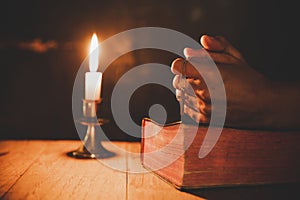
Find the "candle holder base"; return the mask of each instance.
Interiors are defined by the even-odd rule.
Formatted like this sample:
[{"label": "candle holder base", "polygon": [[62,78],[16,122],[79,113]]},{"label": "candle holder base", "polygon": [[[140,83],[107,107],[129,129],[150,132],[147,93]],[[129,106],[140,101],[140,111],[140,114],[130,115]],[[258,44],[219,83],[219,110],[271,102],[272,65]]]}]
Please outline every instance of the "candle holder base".
[{"label": "candle holder base", "polygon": [[100,126],[104,124],[109,122],[109,120],[101,118],[97,119],[96,114],[97,108],[97,104],[98,104],[102,101],[84,100],[83,101],[83,111],[84,117],[79,119],[77,122],[81,123],[83,125],[87,126],[87,131],[82,145],[77,149],[73,151],[67,153],[68,156],[76,158],[89,159],[94,159],[107,158],[111,157],[115,155],[116,154],[108,150],[102,145],[102,141],[100,133],[96,133],[96,129],[95,126]]},{"label": "candle holder base", "polygon": [[[112,157],[114,156],[114,153],[111,152],[105,153],[101,152],[100,154],[92,154],[88,152],[72,151],[74,152],[70,152],[66,154],[69,156],[72,157],[79,159],[100,159]],[[112,153],[112,155],[110,154]]]},{"label": "candle holder base", "polygon": [[97,148],[97,151],[91,152],[83,145],[78,148],[78,149],[67,153],[68,156],[81,159],[100,159],[107,158],[115,156],[115,153],[109,151],[103,147],[101,143],[100,142]]},{"label": "candle holder base", "polygon": [[73,151],[67,153],[68,156],[76,158],[87,159],[107,158],[115,156],[115,153],[112,152],[106,149],[105,148],[102,144],[102,142],[99,135],[97,134],[96,133],[94,125],[101,125],[108,122],[108,120],[104,119],[98,119],[98,123],[92,120],[83,118],[79,121],[84,125],[87,125],[87,132],[82,145],[77,149]]}]

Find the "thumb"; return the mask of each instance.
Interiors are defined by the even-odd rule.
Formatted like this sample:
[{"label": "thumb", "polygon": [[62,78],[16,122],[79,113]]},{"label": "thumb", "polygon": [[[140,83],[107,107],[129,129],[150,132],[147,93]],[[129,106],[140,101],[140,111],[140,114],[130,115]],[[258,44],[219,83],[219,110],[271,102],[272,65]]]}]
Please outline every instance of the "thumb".
[{"label": "thumb", "polygon": [[239,59],[244,60],[244,59],[241,53],[227,41],[225,37],[221,36],[211,37],[213,36],[204,35],[200,38],[200,42],[205,49],[209,51],[224,52],[230,55]]},{"label": "thumb", "polygon": [[224,51],[225,47],[225,44],[224,44],[218,39],[214,37],[206,35],[204,35],[200,38],[200,42],[203,47],[207,50],[212,51]]}]

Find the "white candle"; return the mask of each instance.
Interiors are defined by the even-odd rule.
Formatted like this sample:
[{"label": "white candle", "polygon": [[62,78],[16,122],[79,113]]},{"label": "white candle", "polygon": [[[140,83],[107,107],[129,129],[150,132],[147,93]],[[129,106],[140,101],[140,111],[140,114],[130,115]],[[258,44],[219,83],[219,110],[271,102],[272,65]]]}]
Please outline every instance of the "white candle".
[{"label": "white candle", "polygon": [[102,80],[102,74],[101,72],[97,72],[98,67],[99,51],[98,40],[96,34],[94,33],[92,37],[91,43],[89,51],[90,55],[89,56],[89,66],[90,72],[86,72],[85,77],[85,99],[90,100],[98,100],[100,99]]}]

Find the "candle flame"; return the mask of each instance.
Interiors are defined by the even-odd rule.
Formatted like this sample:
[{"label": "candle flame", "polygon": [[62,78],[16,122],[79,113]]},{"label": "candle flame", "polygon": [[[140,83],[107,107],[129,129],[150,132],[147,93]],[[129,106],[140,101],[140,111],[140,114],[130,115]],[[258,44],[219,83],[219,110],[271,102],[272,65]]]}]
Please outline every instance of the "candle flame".
[{"label": "candle flame", "polygon": [[99,47],[98,42],[97,35],[94,33],[92,37],[89,51],[90,56],[89,57],[89,68],[91,72],[96,72],[98,68],[99,51]]}]

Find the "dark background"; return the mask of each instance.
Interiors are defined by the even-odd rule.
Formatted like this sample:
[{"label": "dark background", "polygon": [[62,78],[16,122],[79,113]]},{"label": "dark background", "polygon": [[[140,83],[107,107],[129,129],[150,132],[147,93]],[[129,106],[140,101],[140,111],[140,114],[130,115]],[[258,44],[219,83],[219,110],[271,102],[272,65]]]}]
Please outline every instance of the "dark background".
[{"label": "dark background", "polygon": [[[299,36],[296,32],[299,16],[296,5],[290,1],[217,0],[165,1],[124,1],[118,0],[102,1],[98,0],[44,1],[5,1],[1,3],[0,14],[1,27],[0,38],[0,55],[1,61],[0,84],[0,138],[31,139],[78,139],[72,115],[72,93],[73,85],[78,69],[87,55],[89,43],[93,32],[96,32],[100,41],[126,30],[139,27],[150,26],[170,28],[183,33],[198,41],[202,34],[223,35],[241,51],[250,65],[273,79],[285,81],[298,81],[298,67],[297,57]],[[101,115],[111,121],[105,128],[109,137],[118,140],[135,140],[118,129],[111,116],[109,97],[115,82],[128,70],[137,65],[150,62],[156,62],[168,65],[178,56],[157,50],[139,50],[122,56],[109,66],[103,75],[103,91],[102,96],[106,98],[101,106]],[[178,104],[172,92],[154,85],[149,85],[139,89],[133,96],[131,102],[131,115],[135,122],[140,124],[142,118],[148,116],[148,108],[155,103],[164,104],[168,112],[168,121],[174,121],[179,119]]]}]

